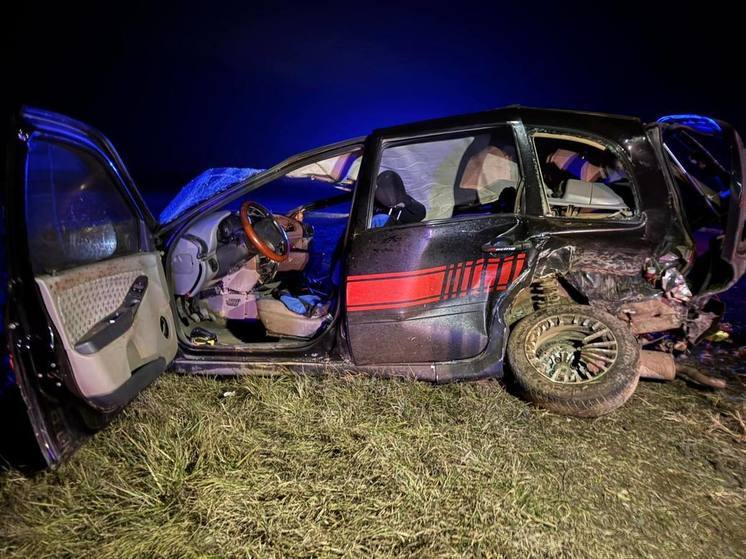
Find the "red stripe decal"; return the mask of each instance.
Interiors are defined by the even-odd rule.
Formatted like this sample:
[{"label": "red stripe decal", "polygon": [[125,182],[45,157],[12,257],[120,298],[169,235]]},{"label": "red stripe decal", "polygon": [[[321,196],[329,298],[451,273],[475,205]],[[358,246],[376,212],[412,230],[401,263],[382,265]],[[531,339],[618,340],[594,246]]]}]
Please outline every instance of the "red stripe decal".
[{"label": "red stripe decal", "polygon": [[453,282],[451,282],[451,289],[448,294],[448,298],[452,299],[459,296],[458,289],[459,289],[459,285],[464,274],[464,265],[467,262],[459,262],[456,266],[456,270],[453,275]]},{"label": "red stripe decal", "polygon": [[471,294],[483,294],[492,290],[503,291],[520,275],[525,263],[525,254],[500,258],[482,258],[441,266],[402,272],[392,272],[349,276],[346,285],[347,308],[349,312],[408,308],[465,296]]},{"label": "red stripe decal", "polygon": [[492,289],[495,284],[496,279],[500,266],[500,262],[499,260],[495,262],[489,262],[486,269],[485,273],[484,280],[482,287],[482,292]]},{"label": "red stripe decal", "polygon": [[473,268],[472,279],[469,290],[471,292],[477,291],[481,282],[482,266],[484,262],[484,259],[477,259],[474,264]]},{"label": "red stripe decal", "polygon": [[512,271],[513,267],[513,256],[509,256],[504,259],[502,264],[499,279],[496,288],[499,291],[505,289],[511,276]]},{"label": "red stripe decal", "polygon": [[410,277],[414,275],[428,274],[445,270],[447,266],[436,267],[410,271],[392,272],[388,272],[372,274],[351,276],[348,278],[348,282],[353,281],[363,281],[375,279],[383,279],[401,277]]},{"label": "red stripe decal", "polygon": [[389,277],[381,277],[364,281],[347,282],[347,307],[401,303],[435,297],[440,297],[444,273],[444,269],[439,271],[433,271],[429,273],[405,276]]},{"label": "red stripe decal", "polygon": [[525,259],[525,254],[518,254],[516,261],[515,270],[511,279],[511,283],[517,279],[522,271]]},{"label": "red stripe decal", "polygon": [[474,267],[474,261],[472,260],[464,264],[463,273],[461,277],[461,286],[458,291],[460,295],[466,295],[466,293],[469,288],[469,274],[471,271],[473,265]]}]

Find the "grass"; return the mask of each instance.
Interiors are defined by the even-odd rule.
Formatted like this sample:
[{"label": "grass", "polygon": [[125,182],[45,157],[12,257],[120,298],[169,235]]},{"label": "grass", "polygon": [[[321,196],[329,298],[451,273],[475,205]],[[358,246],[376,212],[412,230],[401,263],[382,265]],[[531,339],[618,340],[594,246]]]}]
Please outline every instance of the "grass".
[{"label": "grass", "polygon": [[245,557],[364,556],[649,557],[737,557],[746,554],[746,447],[739,407],[713,394],[695,391],[679,381],[671,384],[642,383],[635,396],[616,414],[591,421],[549,415],[509,395],[495,382],[434,386],[423,383],[362,378],[315,378],[309,377],[247,378],[224,381],[165,375],[111,426],[79,451],[69,464],[31,479],[13,471],[0,474],[0,557]]}]

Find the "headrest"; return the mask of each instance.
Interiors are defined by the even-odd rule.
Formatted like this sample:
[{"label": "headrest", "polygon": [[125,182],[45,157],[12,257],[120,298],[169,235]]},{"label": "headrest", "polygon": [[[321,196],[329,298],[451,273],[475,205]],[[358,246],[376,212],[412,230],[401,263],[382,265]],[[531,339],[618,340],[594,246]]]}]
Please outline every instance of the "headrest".
[{"label": "headrest", "polygon": [[377,186],[375,193],[375,198],[378,203],[387,208],[392,208],[401,203],[405,202],[407,194],[402,180],[398,173],[387,169],[379,174],[376,181]]}]

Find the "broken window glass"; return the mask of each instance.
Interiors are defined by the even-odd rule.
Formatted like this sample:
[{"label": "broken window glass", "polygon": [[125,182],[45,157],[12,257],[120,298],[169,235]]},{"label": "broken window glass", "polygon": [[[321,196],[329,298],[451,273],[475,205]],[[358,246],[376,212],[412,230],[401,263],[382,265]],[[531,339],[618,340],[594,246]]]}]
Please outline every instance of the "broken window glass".
[{"label": "broken window glass", "polygon": [[533,139],[542,175],[544,191],[550,214],[554,216],[596,219],[629,217],[634,214],[635,202],[632,180],[620,158],[608,146],[593,140],[566,135],[541,132],[535,132]]}]

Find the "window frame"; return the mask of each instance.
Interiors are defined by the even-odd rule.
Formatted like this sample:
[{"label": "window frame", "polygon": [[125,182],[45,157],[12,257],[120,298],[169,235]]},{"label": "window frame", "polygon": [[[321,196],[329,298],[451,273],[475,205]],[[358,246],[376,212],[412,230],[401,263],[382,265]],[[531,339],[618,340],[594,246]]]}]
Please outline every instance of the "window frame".
[{"label": "window frame", "polygon": [[[455,129],[424,132],[412,135],[379,139],[375,150],[375,158],[372,162],[373,178],[368,194],[364,232],[375,231],[388,231],[411,227],[437,225],[481,219],[490,219],[497,216],[514,217],[521,217],[527,215],[525,205],[526,173],[521,146],[516,128],[522,124],[516,121],[507,121],[482,125]],[[379,173],[384,150],[394,147],[463,138],[491,132],[498,128],[509,128],[513,139],[520,176],[516,191],[516,200],[512,213],[486,213],[464,214],[443,218],[432,219],[414,223],[399,224],[383,227],[370,227],[375,209],[375,193],[376,189],[375,178]]]},{"label": "window frame", "polygon": [[[25,169],[23,179],[24,195],[24,213],[28,211],[28,168],[32,142],[42,141],[69,151],[79,158],[80,152],[91,157],[102,169],[114,190],[120,197],[125,207],[131,214],[136,224],[137,230],[137,249],[123,254],[116,253],[110,256],[86,262],[78,262],[63,266],[52,268],[45,266],[38,267],[31,258],[34,275],[58,273],[91,264],[148,252],[153,249],[150,233],[139,207],[132,198],[114,163],[92,144],[76,141],[65,137],[34,130],[28,139],[27,148],[24,157],[24,165]],[[32,237],[26,215],[23,217],[25,234],[28,239]]]},{"label": "window frame", "polygon": [[[530,148],[530,155],[535,162],[542,207],[541,217],[558,220],[588,223],[589,222],[610,223],[608,222],[634,223],[642,220],[643,214],[638,183],[634,172],[632,162],[619,144],[607,138],[583,131],[568,128],[536,126],[526,126],[526,132]],[[635,204],[632,215],[628,217],[593,217],[563,216],[553,215],[548,200],[548,188],[544,180],[544,175],[535,140],[537,134],[543,134],[547,137],[556,137],[563,140],[574,141],[588,145],[597,144],[603,146],[613,154],[621,163],[629,179]]]}]

